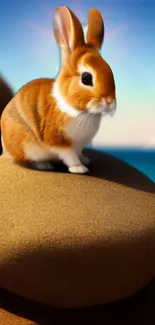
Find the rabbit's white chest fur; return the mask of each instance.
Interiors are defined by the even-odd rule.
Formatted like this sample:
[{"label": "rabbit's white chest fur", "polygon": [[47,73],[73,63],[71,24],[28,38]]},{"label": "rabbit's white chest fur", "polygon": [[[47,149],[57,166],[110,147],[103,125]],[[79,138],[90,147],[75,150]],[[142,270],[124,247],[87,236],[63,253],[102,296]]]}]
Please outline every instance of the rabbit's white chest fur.
[{"label": "rabbit's white chest fur", "polygon": [[67,135],[71,138],[75,147],[81,147],[81,148],[90,143],[96,134],[99,128],[100,124],[101,117],[99,114],[81,113],[79,115],[74,118],[73,119],[70,123],[66,129],[66,131]]},{"label": "rabbit's white chest fur", "polygon": [[94,114],[87,112],[82,112],[79,110],[69,105],[65,99],[61,94],[58,83],[56,81],[53,86],[52,94],[56,100],[58,108],[61,112],[65,113],[72,117],[72,121],[70,123],[66,128],[66,132],[68,136],[72,139],[74,145],[77,147],[81,148],[90,143],[92,139],[93,139],[99,128],[101,119],[101,114]]}]

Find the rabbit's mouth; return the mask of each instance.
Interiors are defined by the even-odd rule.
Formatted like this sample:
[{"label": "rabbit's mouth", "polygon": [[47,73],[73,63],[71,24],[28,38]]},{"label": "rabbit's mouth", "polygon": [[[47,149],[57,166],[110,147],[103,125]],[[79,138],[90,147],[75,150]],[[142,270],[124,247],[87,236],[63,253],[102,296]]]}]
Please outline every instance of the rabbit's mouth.
[{"label": "rabbit's mouth", "polygon": [[115,98],[112,102],[108,103],[105,99],[103,99],[98,102],[93,101],[93,100],[88,103],[87,107],[89,111],[90,112],[94,114],[99,114],[99,113],[103,115],[104,117],[104,115],[108,115],[113,116],[115,114],[116,110],[116,100]]}]

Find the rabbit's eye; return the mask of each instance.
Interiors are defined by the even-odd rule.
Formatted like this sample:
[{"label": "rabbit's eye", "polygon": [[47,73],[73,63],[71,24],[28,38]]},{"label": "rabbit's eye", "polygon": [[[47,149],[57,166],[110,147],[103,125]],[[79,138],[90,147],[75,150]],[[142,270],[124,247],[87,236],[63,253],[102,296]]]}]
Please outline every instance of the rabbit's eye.
[{"label": "rabbit's eye", "polygon": [[83,84],[89,86],[93,86],[92,76],[91,73],[87,72],[83,72],[85,73],[82,73],[81,79]]}]

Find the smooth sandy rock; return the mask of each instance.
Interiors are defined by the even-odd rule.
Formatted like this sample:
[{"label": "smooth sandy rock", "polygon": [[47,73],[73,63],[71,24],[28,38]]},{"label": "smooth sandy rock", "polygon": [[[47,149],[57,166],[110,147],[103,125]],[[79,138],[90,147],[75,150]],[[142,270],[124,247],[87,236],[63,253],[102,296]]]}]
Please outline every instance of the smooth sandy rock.
[{"label": "smooth sandy rock", "polygon": [[84,151],[93,161],[90,167],[91,173],[87,175],[68,174],[65,167],[59,169],[55,172],[44,172],[27,169],[14,164],[4,157],[0,157],[0,224],[0,286],[22,296],[56,307],[78,307],[99,304],[120,299],[128,296],[140,289],[155,276],[155,184],[130,166],[107,155],[89,150]]}]

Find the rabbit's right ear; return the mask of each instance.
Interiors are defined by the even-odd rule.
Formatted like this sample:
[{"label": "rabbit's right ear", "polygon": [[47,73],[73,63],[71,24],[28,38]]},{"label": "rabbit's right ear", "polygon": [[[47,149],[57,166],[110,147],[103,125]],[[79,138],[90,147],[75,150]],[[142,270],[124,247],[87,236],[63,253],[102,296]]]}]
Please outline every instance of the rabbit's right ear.
[{"label": "rabbit's right ear", "polygon": [[84,35],[82,27],[80,22],[73,12],[67,7],[65,6],[61,6],[56,9],[54,17],[54,31],[55,37],[63,53],[62,53],[65,57],[69,55],[77,46],[85,44],[84,43]]},{"label": "rabbit's right ear", "polygon": [[87,44],[92,46],[97,50],[99,51],[101,48],[103,42],[104,36],[104,24],[103,19],[101,14],[97,9],[93,8],[89,10],[88,14],[88,18],[89,22],[88,23],[88,27],[86,37],[86,42]]}]

